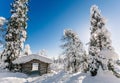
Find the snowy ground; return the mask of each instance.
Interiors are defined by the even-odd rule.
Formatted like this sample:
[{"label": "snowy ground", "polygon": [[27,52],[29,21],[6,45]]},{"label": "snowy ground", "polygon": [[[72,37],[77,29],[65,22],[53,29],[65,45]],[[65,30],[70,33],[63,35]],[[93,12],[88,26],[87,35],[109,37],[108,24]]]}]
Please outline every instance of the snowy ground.
[{"label": "snowy ground", "polygon": [[81,72],[74,74],[68,74],[62,71],[58,73],[45,74],[47,75],[39,76],[30,76],[28,77],[27,75],[20,73],[3,72],[0,72],[0,83],[120,83],[120,78],[116,78],[116,77],[112,75],[112,73],[107,71],[99,74],[100,75],[94,76],[96,77],[91,77],[89,73],[88,74],[80,73]]},{"label": "snowy ground", "polygon": [[0,72],[0,83],[22,83],[26,82],[27,76],[27,75],[20,73],[16,73],[4,72]]}]

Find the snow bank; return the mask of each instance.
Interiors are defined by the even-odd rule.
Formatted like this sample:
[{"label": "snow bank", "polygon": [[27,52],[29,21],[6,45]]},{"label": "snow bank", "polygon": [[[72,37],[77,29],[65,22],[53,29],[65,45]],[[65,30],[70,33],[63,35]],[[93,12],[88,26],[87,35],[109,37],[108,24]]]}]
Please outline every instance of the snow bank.
[{"label": "snow bank", "polygon": [[26,79],[27,77],[28,76],[22,73],[15,73],[9,72],[5,71],[7,72],[3,71],[5,72],[0,72],[0,83],[24,83],[28,81]]},{"label": "snow bank", "polygon": [[103,71],[103,73],[101,73],[94,77],[90,76],[90,73],[82,73],[80,72],[72,74],[72,73],[70,74],[63,71],[55,73],[53,73],[45,74],[41,76],[37,76],[31,77],[31,76],[29,77],[24,74],[20,73],[3,72],[0,72],[0,83],[120,83],[120,79],[116,77],[111,73],[113,72],[107,71]]},{"label": "snow bank", "polygon": [[46,63],[52,63],[52,60],[49,58],[45,56],[41,56],[36,54],[31,54],[31,55],[20,57],[13,61],[13,64],[19,64],[28,62],[34,59],[36,59]]},{"label": "snow bank", "polygon": [[105,73],[102,73],[94,77],[90,76],[90,74],[88,73],[82,73],[80,72],[72,74],[69,74],[63,71],[60,72],[56,73],[58,74],[48,74],[38,77],[32,78],[28,78],[28,82],[33,83],[119,83],[120,81],[120,79],[115,77],[112,73],[113,72],[105,71],[103,72]]},{"label": "snow bank", "polygon": [[98,76],[92,77],[89,75],[88,75],[83,79],[82,83],[120,83],[120,79],[116,77],[111,73],[113,72],[108,71],[104,71],[103,73],[96,75]]}]

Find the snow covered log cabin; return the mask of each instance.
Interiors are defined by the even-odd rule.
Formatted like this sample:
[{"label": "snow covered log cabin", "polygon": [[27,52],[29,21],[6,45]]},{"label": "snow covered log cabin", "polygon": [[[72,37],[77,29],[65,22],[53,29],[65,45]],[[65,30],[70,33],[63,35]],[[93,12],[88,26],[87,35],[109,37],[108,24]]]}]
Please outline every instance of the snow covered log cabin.
[{"label": "snow covered log cabin", "polygon": [[52,62],[53,61],[49,58],[48,57],[35,54],[30,54],[32,55],[24,56],[20,57],[13,61],[15,71],[20,72],[22,72],[28,74],[37,74],[42,75],[48,73],[50,71],[49,67]]}]

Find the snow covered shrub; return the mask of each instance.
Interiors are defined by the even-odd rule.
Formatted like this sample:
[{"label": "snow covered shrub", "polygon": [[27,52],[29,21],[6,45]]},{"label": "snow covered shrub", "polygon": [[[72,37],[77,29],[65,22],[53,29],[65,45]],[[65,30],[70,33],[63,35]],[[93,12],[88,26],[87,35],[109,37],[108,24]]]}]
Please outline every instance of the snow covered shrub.
[{"label": "snow covered shrub", "polygon": [[64,69],[64,65],[62,64],[56,63],[52,63],[50,66],[50,70],[57,72],[58,72]]},{"label": "snow covered shrub", "polygon": [[58,72],[64,69],[64,58],[61,58],[59,55],[56,59],[54,58],[53,57],[53,62],[50,66],[50,70],[57,72]]}]

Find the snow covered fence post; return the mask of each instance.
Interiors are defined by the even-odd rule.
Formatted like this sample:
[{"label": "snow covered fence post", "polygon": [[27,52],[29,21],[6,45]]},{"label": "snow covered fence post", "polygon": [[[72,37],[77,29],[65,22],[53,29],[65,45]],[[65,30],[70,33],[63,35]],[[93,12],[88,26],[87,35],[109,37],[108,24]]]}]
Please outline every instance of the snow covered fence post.
[{"label": "snow covered fence post", "polygon": [[14,1],[11,5],[12,9],[11,10],[11,14],[12,14],[8,22],[8,28],[5,39],[6,41],[5,48],[2,54],[2,57],[6,57],[5,61],[4,59],[5,63],[8,63],[8,66],[5,68],[9,68],[7,69],[12,70],[12,61],[16,59],[20,54],[21,51],[23,47],[23,43],[24,43],[27,37],[27,33],[26,31],[27,27],[27,23],[28,17],[27,18],[28,6],[28,0],[14,0]]}]

